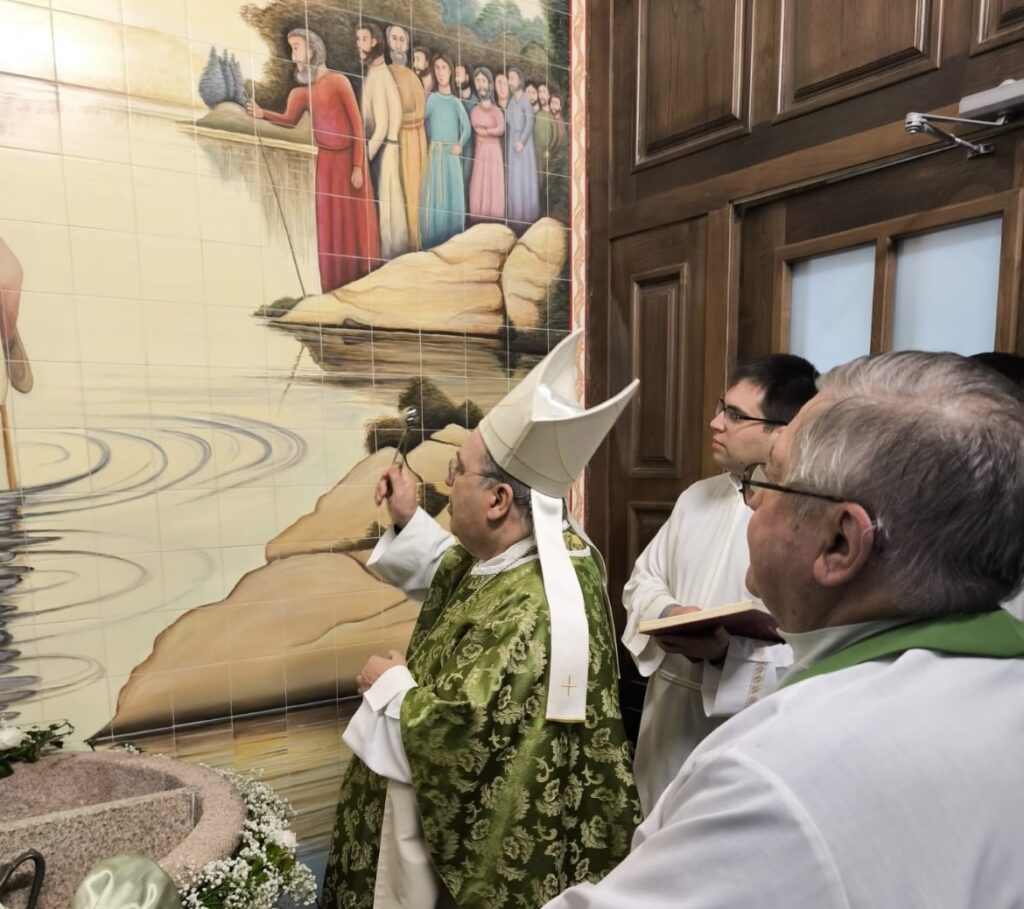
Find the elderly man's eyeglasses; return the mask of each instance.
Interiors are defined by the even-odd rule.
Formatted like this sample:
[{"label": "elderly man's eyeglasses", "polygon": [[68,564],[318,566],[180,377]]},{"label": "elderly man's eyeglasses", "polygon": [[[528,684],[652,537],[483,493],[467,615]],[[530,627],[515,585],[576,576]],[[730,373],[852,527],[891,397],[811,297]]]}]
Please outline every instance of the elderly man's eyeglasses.
[{"label": "elderly man's eyeglasses", "polygon": [[[835,503],[843,503],[851,500],[839,496],[768,482],[762,469],[759,467],[754,469],[751,477],[747,477],[740,480],[740,491],[744,503],[750,506],[750,502],[755,490],[763,489],[807,497]],[[873,545],[873,551],[881,553],[884,549],[885,530],[881,520],[868,512],[872,527],[875,533]]]},{"label": "elderly man's eyeglasses", "polygon": [[773,420],[751,416],[746,414],[742,411],[735,407],[726,403],[723,398],[719,398],[716,403],[716,416],[724,414],[726,422],[734,424],[749,423],[758,423],[766,425],[779,426],[783,426],[788,425],[786,421]]},{"label": "elderly man's eyeglasses", "polygon": [[808,497],[836,503],[841,503],[849,500],[840,497],[769,482],[764,478],[764,474],[758,470],[755,470],[753,476],[741,479],[740,484],[740,491],[745,504],[749,504],[755,489],[764,489]]},{"label": "elderly man's eyeglasses", "polygon": [[491,474],[468,470],[462,465],[457,457],[450,459],[448,466],[448,471],[446,479],[446,485],[453,486],[455,481],[459,476],[466,475],[474,475],[501,482],[501,478]]}]

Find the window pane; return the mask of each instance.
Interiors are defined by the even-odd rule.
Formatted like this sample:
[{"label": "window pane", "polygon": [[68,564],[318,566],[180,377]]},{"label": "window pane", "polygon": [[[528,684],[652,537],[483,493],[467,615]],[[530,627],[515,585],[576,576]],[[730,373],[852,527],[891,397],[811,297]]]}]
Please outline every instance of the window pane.
[{"label": "window pane", "polygon": [[994,345],[1002,220],[999,216],[900,240],[897,244],[893,349],[949,350],[963,354],[991,350]]},{"label": "window pane", "polygon": [[798,261],[792,267],[790,351],[808,359],[822,372],[869,352],[870,348],[875,251],[873,244]]}]

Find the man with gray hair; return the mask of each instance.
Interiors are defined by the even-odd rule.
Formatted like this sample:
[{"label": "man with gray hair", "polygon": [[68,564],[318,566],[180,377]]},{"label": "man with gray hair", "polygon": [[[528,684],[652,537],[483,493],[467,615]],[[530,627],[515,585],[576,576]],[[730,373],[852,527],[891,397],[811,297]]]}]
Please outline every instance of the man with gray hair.
[{"label": "man with gray hair", "polygon": [[857,360],[822,377],[819,392],[779,434],[762,476],[743,482],[751,507],[749,584],[776,617],[797,658],[781,690],[732,718],[696,749],[634,837],[631,855],[597,886],[576,886],[546,905],[551,909],[642,905],[646,909],[731,907],[957,909],[1019,905],[1024,886],[1020,857],[1020,819],[1024,814],[1024,624],[997,606],[1021,586],[1024,569],[1024,395],[1002,377],[958,355],[902,352]]}]

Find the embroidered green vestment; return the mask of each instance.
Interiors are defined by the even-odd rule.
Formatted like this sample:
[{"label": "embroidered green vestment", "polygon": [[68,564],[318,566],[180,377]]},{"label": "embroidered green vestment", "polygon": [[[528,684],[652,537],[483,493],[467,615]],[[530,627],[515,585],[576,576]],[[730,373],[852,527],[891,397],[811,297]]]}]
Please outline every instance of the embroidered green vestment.
[{"label": "embroidered green vestment", "polygon": [[[591,556],[572,558],[585,598],[590,635],[587,721],[581,724],[549,723],[545,718],[548,679],[549,619],[539,563],[535,558],[495,574],[472,574],[474,559],[459,545],[444,555],[410,641],[408,665],[419,686],[406,693],[401,712],[401,732],[425,839],[435,869],[461,909],[535,909],[574,883],[598,880],[626,856],[640,813],[619,706],[614,637],[606,608],[600,571]],[[387,782],[354,757],[342,785],[322,906],[332,909],[371,909]],[[585,543],[569,532],[564,537],[570,551],[584,549]]]}]

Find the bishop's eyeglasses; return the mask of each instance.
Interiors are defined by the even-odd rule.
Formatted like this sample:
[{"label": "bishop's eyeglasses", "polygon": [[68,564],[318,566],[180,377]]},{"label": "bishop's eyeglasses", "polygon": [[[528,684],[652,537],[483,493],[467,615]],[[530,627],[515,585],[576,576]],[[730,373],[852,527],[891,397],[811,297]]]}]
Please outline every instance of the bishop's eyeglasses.
[{"label": "bishop's eyeglasses", "polygon": [[488,473],[479,472],[466,469],[456,456],[448,462],[448,473],[446,479],[446,485],[453,486],[455,481],[459,476],[466,475],[473,475],[493,480],[498,482],[502,482],[501,478]]}]

